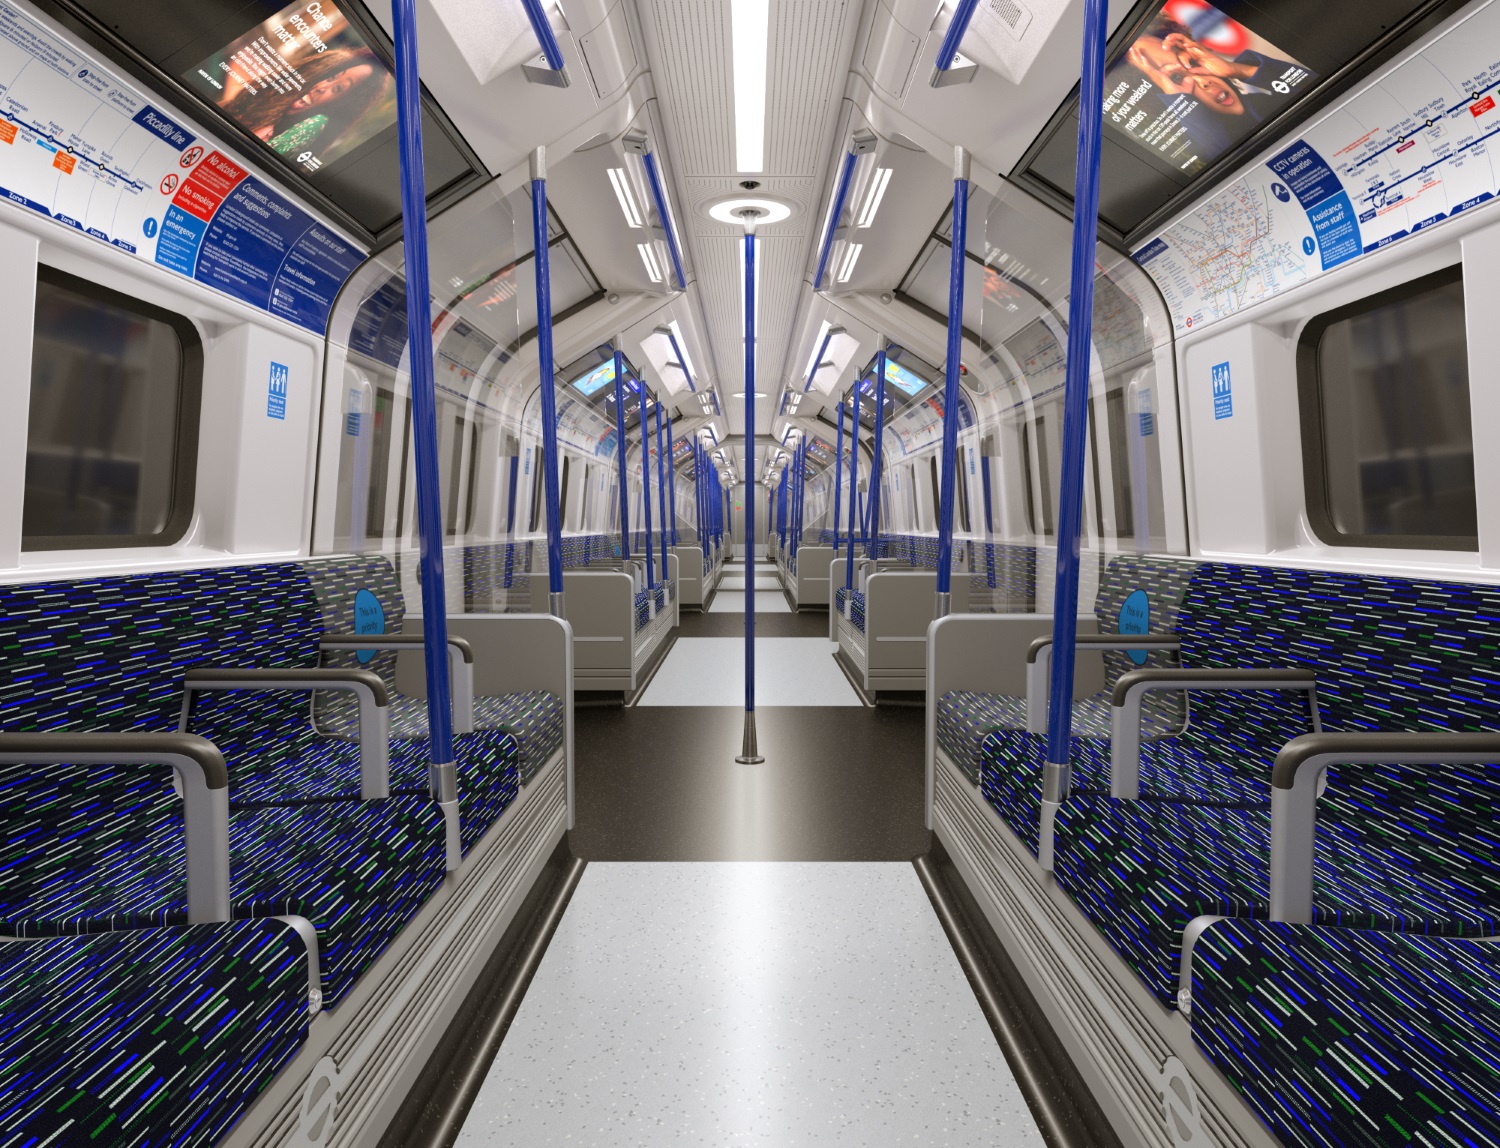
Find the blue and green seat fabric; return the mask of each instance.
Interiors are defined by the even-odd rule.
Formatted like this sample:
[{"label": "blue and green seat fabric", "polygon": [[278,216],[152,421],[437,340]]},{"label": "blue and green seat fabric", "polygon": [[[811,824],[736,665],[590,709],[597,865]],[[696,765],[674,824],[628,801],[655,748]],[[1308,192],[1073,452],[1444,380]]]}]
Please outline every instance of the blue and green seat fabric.
[{"label": "blue and green seat fabric", "polygon": [[[1469,732],[1500,730],[1500,715],[1491,707],[1493,651],[1500,642],[1500,592],[1492,588],[1322,572],[1234,566],[1208,564],[1194,588],[1195,612],[1218,619],[1221,636],[1214,645],[1190,645],[1184,624],[1183,658],[1198,665],[1279,664],[1315,670],[1322,727],[1328,731]],[[1500,764],[1331,766],[1318,810],[1313,923],[1437,936],[1485,936],[1500,932]],[[1176,1004],[1184,931],[1197,917],[1267,918],[1272,814],[1266,802],[1117,801],[1102,793],[1074,792],[1057,815],[1056,879],[1164,1005]],[[1255,732],[1204,722],[1223,747],[1241,737],[1240,775],[1268,779],[1277,746],[1254,750]],[[1191,721],[1200,722],[1200,703],[1194,698]]]},{"label": "blue and green seat fabric", "polygon": [[308,1029],[308,954],[295,928],[279,920],[259,920],[0,943],[0,1133],[11,1146],[128,1144],[148,1148],[218,1143],[305,1041]]},{"label": "blue and green seat fabric", "polygon": [[1493,1146],[1500,1143],[1500,943],[1227,919],[1208,926],[1194,948],[1192,1030],[1195,1041],[1272,1132],[1286,1144],[1300,1148],[1402,1148],[1419,1145]]},{"label": "blue and green seat fabric", "polygon": [[[176,732],[181,714],[183,674],[196,666],[271,668],[305,667],[318,630],[301,630],[296,618],[316,619],[316,605],[304,571],[294,562],[0,587],[0,643],[6,650],[7,679],[0,687],[0,727],[7,731]],[[301,771],[302,757],[328,748],[310,729],[306,695],[237,693],[205,696],[205,708],[229,768],[231,897],[235,917],[305,916],[318,927],[324,1001],[338,1001],[444,879],[446,832],[441,812],[424,794],[379,801],[256,801],[257,784],[278,770]],[[42,768],[21,764],[0,767],[0,934],[38,936],[181,924],[187,920],[182,810],[168,767],[67,764]],[[346,762],[357,779],[357,756]]]},{"label": "blue and green seat fabric", "polygon": [[[1026,699],[955,690],[937,701],[936,712],[937,745],[976,784],[983,781],[998,794],[1013,773],[1019,793],[1024,793],[1040,775],[1039,753],[1045,757],[1043,739],[1026,733]],[[1124,556],[1113,559],[1101,579],[1094,607],[1100,634],[1167,632],[1174,631],[1196,564],[1177,559]],[[1103,690],[1073,703],[1075,781],[1108,787],[1108,741],[1110,734],[1110,696],[1115,682],[1129,670],[1172,666],[1176,657],[1161,651],[1105,651],[1105,681]],[[1183,723],[1182,703],[1178,695],[1160,694],[1151,696],[1146,709],[1148,737],[1161,737],[1179,729]],[[1035,827],[1029,830],[1034,846]]]}]

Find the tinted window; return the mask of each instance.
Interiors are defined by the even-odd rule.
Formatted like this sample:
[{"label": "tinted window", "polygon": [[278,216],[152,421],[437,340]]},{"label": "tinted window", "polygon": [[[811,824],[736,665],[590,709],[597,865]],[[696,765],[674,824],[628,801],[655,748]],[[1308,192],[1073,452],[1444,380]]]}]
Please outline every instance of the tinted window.
[{"label": "tinted window", "polygon": [[202,357],[201,346],[190,323],[183,318],[45,267],[38,280],[23,509],[23,549],[34,550],[176,542],[185,533],[191,515]]},{"label": "tinted window", "polygon": [[1464,549],[1477,548],[1477,520],[1463,291],[1461,271],[1457,267],[1320,317],[1306,328],[1298,354],[1310,514],[1314,527],[1325,541],[1344,544]]}]

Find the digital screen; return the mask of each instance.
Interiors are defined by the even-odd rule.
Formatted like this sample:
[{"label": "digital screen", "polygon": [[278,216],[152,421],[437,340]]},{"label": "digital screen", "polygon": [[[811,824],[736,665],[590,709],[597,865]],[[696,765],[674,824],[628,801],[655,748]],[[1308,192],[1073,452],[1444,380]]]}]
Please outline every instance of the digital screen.
[{"label": "digital screen", "polygon": [[305,174],[315,173],[396,124],[395,80],[389,68],[331,0],[309,0],[292,4],[247,31],[186,73],[185,82],[231,119]]},{"label": "digital screen", "polygon": [[[914,396],[929,385],[926,381],[892,360],[887,359],[885,377],[887,383],[895,386],[910,396]],[[870,377],[872,388],[879,383],[878,369],[873,368]]]},{"label": "digital screen", "polygon": [[583,376],[573,381],[571,385],[585,396],[592,396],[607,386],[613,383],[615,379],[615,370],[613,361],[609,361],[595,368]]},{"label": "digital screen", "polygon": [[1194,175],[1258,130],[1262,124],[1295,103],[1316,81],[1317,73],[1205,0],[1168,0],[1105,74],[1104,122],[1112,135],[1123,138],[1130,149],[1146,152],[1186,175]]}]

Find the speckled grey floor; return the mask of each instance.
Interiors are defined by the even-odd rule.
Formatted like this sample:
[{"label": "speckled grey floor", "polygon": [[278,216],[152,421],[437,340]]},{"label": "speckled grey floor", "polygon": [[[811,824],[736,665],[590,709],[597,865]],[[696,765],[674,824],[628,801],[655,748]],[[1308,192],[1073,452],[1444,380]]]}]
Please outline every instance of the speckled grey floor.
[{"label": "speckled grey floor", "polygon": [[[745,613],[745,590],[720,589],[710,602],[709,611],[715,613]],[[776,613],[787,613],[792,611],[783,592],[778,589],[759,589],[756,593],[755,605],[757,612]]]},{"label": "speckled grey floor", "polygon": [[[831,656],[837,646],[820,637],[756,638],[756,706],[862,706],[862,702]],[[677,639],[639,701],[639,706],[742,706],[744,701],[744,637],[690,637]]]},{"label": "speckled grey floor", "polygon": [[649,1146],[925,1146],[1038,1148],[1043,1142],[910,864],[596,862],[589,865],[457,1141],[458,1148],[560,1145],[594,1148]]},{"label": "speckled grey floor", "polygon": [[[746,576],[743,572],[738,575],[727,574],[721,579],[720,590],[733,590],[744,591],[746,587]],[[758,590],[768,590],[779,591],[780,585],[779,578],[773,573],[764,573],[758,571],[756,577],[756,586]]]}]

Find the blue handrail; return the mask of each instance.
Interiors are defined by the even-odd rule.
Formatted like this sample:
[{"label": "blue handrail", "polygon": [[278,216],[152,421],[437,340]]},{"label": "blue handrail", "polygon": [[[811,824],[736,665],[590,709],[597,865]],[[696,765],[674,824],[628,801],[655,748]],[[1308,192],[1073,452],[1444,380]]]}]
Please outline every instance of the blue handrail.
[{"label": "blue handrail", "polygon": [[565,64],[560,45],[542,9],[540,0],[521,0],[547,64],[554,71],[564,70]]},{"label": "blue handrail", "polygon": [[[755,465],[756,437],[755,404],[756,382],[756,321],[755,275],[757,254],[754,220],[752,216],[748,219],[744,239],[744,332],[745,452],[747,477]],[[745,603],[745,707],[747,718],[745,744],[741,758],[749,763],[758,759],[754,731],[755,691],[755,561],[754,498],[748,496],[745,500],[746,578]]]},{"label": "blue handrail", "polygon": [[695,392],[696,388],[685,356],[672,329],[668,327],[665,331],[673,351],[677,358],[676,360],[686,378],[690,392]]},{"label": "blue handrail", "polygon": [[[1072,709],[1085,468],[1085,448],[1097,238],[1107,0],[1086,0],[1081,75],[1074,209],[1070,298],[1058,523],[1052,664],[1051,668],[1047,749],[1043,783],[1043,824],[1069,794]],[[1050,836],[1039,859],[1044,868],[1051,868]]]},{"label": "blue handrail", "polygon": [[852,406],[850,430],[850,447],[849,480],[850,490],[848,510],[848,559],[846,563],[846,590],[853,591],[853,572],[858,519],[857,454],[860,421],[859,392],[860,383],[856,381],[852,394]]},{"label": "blue handrail", "polygon": [[425,667],[428,696],[430,783],[435,798],[446,806],[457,803],[457,780],[453,742],[443,545],[443,524],[435,393],[420,90],[414,0],[392,0],[397,112],[412,407],[412,436],[415,454],[416,504],[419,531]]},{"label": "blue handrail", "polygon": [[[667,473],[670,478],[668,493],[671,526],[670,531],[671,544],[675,548],[678,544],[677,514],[675,500],[676,485],[675,480],[675,460],[669,457],[667,461]],[[672,420],[669,416],[666,423],[666,437],[669,454],[674,451],[674,444]]]},{"label": "blue handrail", "polygon": [[966,240],[969,182],[969,156],[962,148],[955,148],[955,161],[949,304],[945,374],[945,386],[937,576],[937,617],[949,613],[956,483],[956,445],[960,391],[964,294],[966,263]]},{"label": "blue handrail", "polygon": [[637,377],[640,413],[640,441],[642,452],[643,513],[647,589],[654,590],[656,584],[651,497],[650,436],[647,417],[648,394],[644,379]]},{"label": "blue handrail", "polygon": [[940,72],[946,72],[951,68],[959,51],[960,45],[976,11],[978,0],[960,0],[942,42],[935,63],[936,69]]},{"label": "blue handrail", "polygon": [[669,529],[667,514],[667,474],[666,459],[663,447],[663,417],[661,400],[659,396],[656,408],[656,431],[658,494],[660,518],[659,551],[661,555],[661,569],[663,582],[668,581],[670,571],[668,559]]},{"label": "blue handrail", "polygon": [[618,349],[614,353],[614,376],[620,520],[621,526],[621,561],[630,560],[630,533],[627,462],[626,457],[627,446],[624,407],[625,401],[624,378],[624,357]]},{"label": "blue handrail", "polygon": [[837,444],[832,470],[833,488],[833,509],[832,513],[833,533],[833,554],[837,556],[840,544],[839,534],[841,501],[843,453],[844,445],[845,413],[843,403],[840,402],[838,411]]},{"label": "blue handrail", "polygon": [[673,268],[680,289],[686,290],[686,281],[681,259],[681,255],[668,209],[654,153],[649,151],[644,154],[643,159],[649,185],[656,209],[664,231]]},{"label": "blue handrail", "polygon": [[832,210],[823,237],[813,286],[815,290],[820,289],[826,272],[834,238],[841,217],[845,208],[858,155],[855,151],[851,150],[846,155],[837,186]]},{"label": "blue handrail", "polygon": [[811,387],[818,369],[823,361],[823,357],[834,336],[842,328],[830,327],[822,342],[814,359],[805,384],[804,393],[810,392]]},{"label": "blue handrail", "polygon": [[542,405],[543,477],[546,511],[550,604],[553,615],[564,617],[562,552],[554,353],[550,288],[550,260],[547,192],[544,148],[538,148],[532,155],[532,196],[537,312],[537,334],[539,361],[539,385]]},{"label": "blue handrail", "polygon": [[873,445],[873,459],[868,502],[869,514],[869,525],[866,532],[866,557],[878,558],[880,527],[880,498],[883,475],[883,436],[885,412],[887,353],[882,349],[877,356],[876,412]]}]

